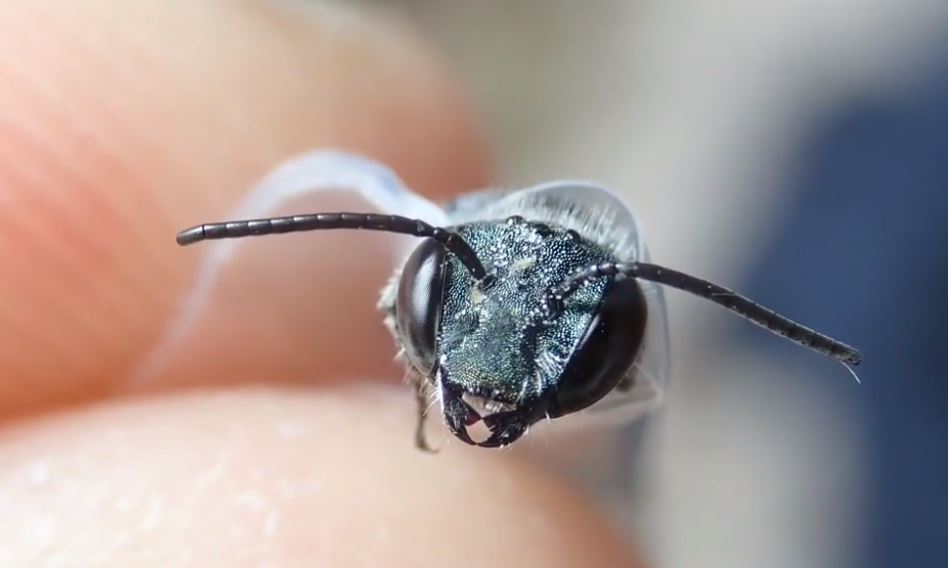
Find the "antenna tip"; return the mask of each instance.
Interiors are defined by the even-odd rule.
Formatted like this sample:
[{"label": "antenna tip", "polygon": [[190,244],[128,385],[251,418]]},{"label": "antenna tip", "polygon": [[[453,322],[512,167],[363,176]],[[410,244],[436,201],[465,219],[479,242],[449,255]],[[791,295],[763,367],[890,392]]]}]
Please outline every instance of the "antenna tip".
[{"label": "antenna tip", "polygon": [[201,241],[205,239],[205,231],[203,225],[196,226],[186,229],[178,233],[176,237],[177,245],[184,246]]},{"label": "antenna tip", "polygon": [[853,352],[847,357],[846,362],[854,366],[858,366],[862,361],[862,356],[860,352],[853,350]]}]

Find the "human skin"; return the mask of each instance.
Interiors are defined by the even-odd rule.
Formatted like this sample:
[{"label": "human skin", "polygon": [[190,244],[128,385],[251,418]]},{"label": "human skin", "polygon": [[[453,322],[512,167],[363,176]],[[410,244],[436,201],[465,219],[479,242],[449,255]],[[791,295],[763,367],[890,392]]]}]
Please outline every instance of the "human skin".
[{"label": "human skin", "polygon": [[488,183],[487,153],[461,91],[429,48],[399,24],[342,9],[286,2],[42,1],[0,1],[0,415],[0,535],[0,565],[399,566],[634,566],[628,546],[588,502],[552,476],[506,454],[448,444],[439,455],[421,454],[411,446],[413,410],[373,304],[391,265],[381,239],[341,233],[250,243],[237,254],[187,342],[144,377],[141,366],[176,316],[202,256],[173,244],[177,229],[224,215],[267,170],[288,157],[321,146],[357,152],[389,165],[414,189],[436,200]]}]

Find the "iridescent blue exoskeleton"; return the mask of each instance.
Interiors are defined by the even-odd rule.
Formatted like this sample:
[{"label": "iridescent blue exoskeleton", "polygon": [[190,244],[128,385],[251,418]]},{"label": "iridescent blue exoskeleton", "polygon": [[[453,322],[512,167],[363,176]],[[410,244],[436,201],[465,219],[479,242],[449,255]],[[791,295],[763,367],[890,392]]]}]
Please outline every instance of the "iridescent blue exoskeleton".
[{"label": "iridescent blue exoskeleton", "polygon": [[[183,245],[203,240],[322,229],[365,229],[407,234],[422,238],[381,294],[380,308],[404,358],[420,405],[416,444],[426,449],[422,426],[429,394],[440,402],[444,422],[455,436],[469,444],[485,447],[505,446],[519,439],[535,422],[581,412],[621,414],[631,419],[657,405],[668,371],[666,313],[661,285],[681,289],[711,300],[780,335],[850,365],[859,364],[860,354],[855,349],[792,321],[721,286],[651,263],[640,228],[630,210],[611,192],[587,182],[555,182],[517,191],[486,191],[467,195],[441,208],[411,192],[386,167],[356,156],[318,151],[287,163],[265,179],[235,215],[254,219],[200,225],[181,232],[177,241]],[[375,206],[380,213],[320,213],[283,217],[261,218],[278,201],[299,193],[348,187]],[[471,429],[480,422],[489,432],[478,439]]]}]

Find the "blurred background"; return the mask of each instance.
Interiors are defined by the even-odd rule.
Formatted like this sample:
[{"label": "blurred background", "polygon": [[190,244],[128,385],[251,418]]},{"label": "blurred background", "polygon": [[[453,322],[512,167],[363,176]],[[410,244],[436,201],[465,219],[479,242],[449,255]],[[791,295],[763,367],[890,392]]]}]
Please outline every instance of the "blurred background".
[{"label": "blurred background", "polygon": [[589,178],[625,194],[645,225],[655,261],[721,282],[864,351],[859,387],[843,367],[770,336],[714,306],[678,293],[669,293],[674,365],[667,405],[646,440],[638,513],[643,522],[640,539],[657,566],[749,567],[948,566],[948,365],[940,354],[948,334],[948,6],[944,0],[870,0],[766,2],[632,1],[362,0],[412,21],[439,45],[468,86],[496,150],[497,181],[517,187],[557,178]]}]

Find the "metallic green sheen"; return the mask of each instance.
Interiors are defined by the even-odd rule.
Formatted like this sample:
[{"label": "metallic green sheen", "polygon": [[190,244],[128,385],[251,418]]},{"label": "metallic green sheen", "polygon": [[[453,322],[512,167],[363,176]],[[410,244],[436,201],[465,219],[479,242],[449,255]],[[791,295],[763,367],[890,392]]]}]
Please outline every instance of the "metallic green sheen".
[{"label": "metallic green sheen", "polygon": [[578,270],[599,263],[617,260],[596,244],[560,227],[537,224],[514,218],[506,221],[469,223],[452,228],[463,236],[496,280],[482,291],[459,261],[452,257],[445,275],[444,304],[439,331],[441,380],[483,397],[524,407],[552,392],[600,304],[608,284],[605,280],[590,282],[570,296],[562,313],[548,322],[543,311],[547,291]]}]

